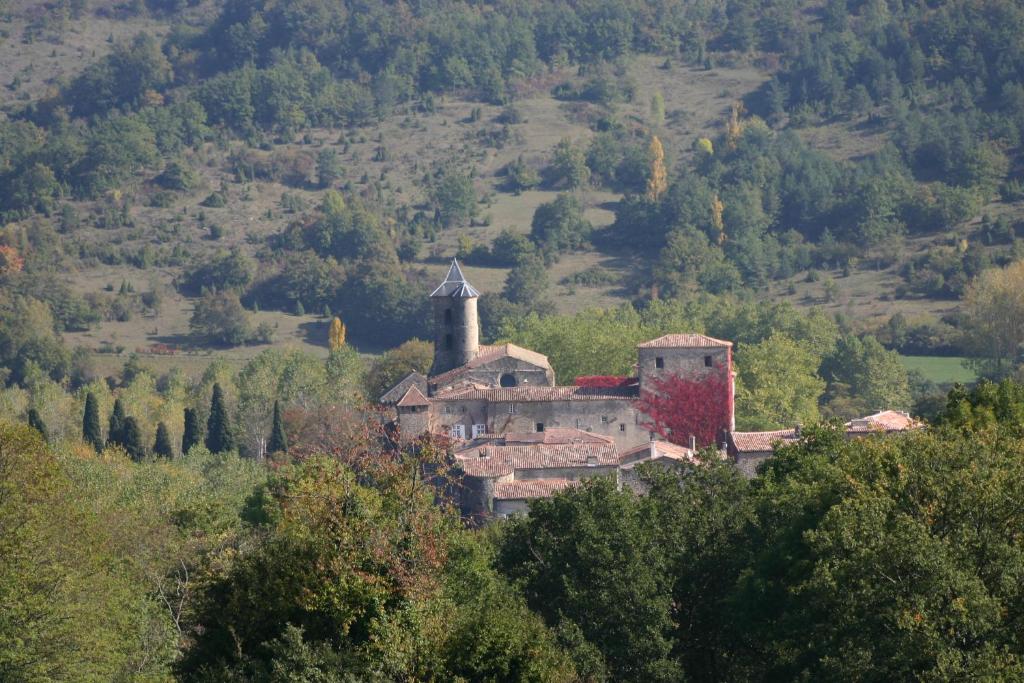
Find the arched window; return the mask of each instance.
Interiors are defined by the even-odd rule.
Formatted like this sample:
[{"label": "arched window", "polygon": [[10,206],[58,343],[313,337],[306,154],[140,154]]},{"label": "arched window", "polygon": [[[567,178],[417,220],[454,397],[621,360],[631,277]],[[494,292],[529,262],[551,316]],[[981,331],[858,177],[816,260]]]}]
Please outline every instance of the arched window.
[{"label": "arched window", "polygon": [[517,381],[516,376],[510,373],[506,373],[500,376],[499,383],[501,387],[513,387],[517,386]]}]

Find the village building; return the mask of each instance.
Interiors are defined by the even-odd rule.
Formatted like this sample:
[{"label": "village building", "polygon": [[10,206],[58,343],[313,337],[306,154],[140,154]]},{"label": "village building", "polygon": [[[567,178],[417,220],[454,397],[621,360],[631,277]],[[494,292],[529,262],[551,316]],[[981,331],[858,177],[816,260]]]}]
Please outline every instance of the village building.
[{"label": "village building", "polygon": [[[771,432],[735,432],[732,342],[694,333],[669,334],[638,345],[635,377],[578,378],[572,386],[556,386],[554,371],[545,355],[513,344],[483,345],[479,343],[478,291],[467,281],[457,261],[453,260],[445,279],[431,294],[435,335],[433,364],[428,376],[411,372],[380,398],[381,403],[394,409],[400,438],[410,441],[428,433],[451,438],[457,461],[464,473],[463,512],[470,517],[523,513],[532,499],[550,496],[594,476],[614,477],[619,485],[642,489],[634,468],[643,462],[668,467],[694,459],[698,447],[717,446],[721,457],[731,457],[745,474],[752,477],[758,463],[770,456],[774,444],[797,438],[798,430]],[[701,400],[715,407],[700,414],[717,416],[704,432],[715,435],[714,443],[698,443],[694,435],[672,435],[687,448],[658,439],[649,416],[642,413],[637,400],[673,378],[681,378],[703,388]],[[881,413],[869,417],[870,425],[897,424]],[[854,421],[849,431],[869,433],[874,427]]]}]

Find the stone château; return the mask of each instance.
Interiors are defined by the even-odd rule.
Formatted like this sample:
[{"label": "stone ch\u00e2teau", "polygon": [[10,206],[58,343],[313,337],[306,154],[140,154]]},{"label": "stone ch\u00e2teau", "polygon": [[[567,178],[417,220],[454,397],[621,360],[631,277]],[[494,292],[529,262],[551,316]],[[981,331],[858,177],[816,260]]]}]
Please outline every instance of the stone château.
[{"label": "stone ch\u00e2teau", "polygon": [[[721,457],[730,457],[751,477],[756,464],[768,456],[775,441],[792,439],[793,432],[735,433],[732,343],[696,333],[669,334],[638,345],[635,377],[602,377],[598,383],[580,377],[572,386],[556,386],[554,372],[546,356],[513,344],[481,345],[477,301],[480,293],[467,281],[457,261],[453,260],[445,280],[430,294],[435,331],[433,364],[428,376],[412,372],[379,399],[395,410],[400,436],[407,441],[428,433],[449,436],[465,475],[464,511],[472,515],[503,515],[524,511],[530,499],[548,496],[592,476],[615,476],[621,485],[640,486],[632,471],[637,464],[648,462],[666,466],[694,458],[698,446],[717,446]],[[716,434],[715,443],[698,443],[695,435],[672,435],[682,446],[659,440],[649,416],[642,413],[637,400],[646,392],[657,392],[658,384],[675,376],[711,389],[701,400],[713,403],[715,409],[701,413],[721,416],[703,432]]]}]

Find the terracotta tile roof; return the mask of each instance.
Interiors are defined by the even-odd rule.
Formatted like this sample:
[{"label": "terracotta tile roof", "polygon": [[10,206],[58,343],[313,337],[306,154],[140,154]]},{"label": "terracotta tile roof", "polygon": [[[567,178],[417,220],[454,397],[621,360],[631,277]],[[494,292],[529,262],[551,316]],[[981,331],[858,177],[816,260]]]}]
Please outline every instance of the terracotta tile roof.
[{"label": "terracotta tile roof", "polygon": [[894,431],[902,431],[919,428],[923,425],[905,413],[891,410],[886,410],[875,414],[853,420],[845,424],[847,433],[857,433],[877,431],[889,432]]},{"label": "terracotta tile roof", "polygon": [[732,342],[713,338],[702,334],[690,333],[685,334],[670,334],[639,344],[637,348],[700,348],[723,347],[732,347]]},{"label": "terracotta tile roof", "polygon": [[541,444],[493,445],[489,444],[462,450],[456,456],[466,475],[478,477],[492,477],[510,474],[517,470],[556,468],[567,468],[616,465],[618,461],[617,450],[613,443],[594,444]]},{"label": "terracotta tile roof", "polygon": [[620,465],[625,468],[631,468],[638,464],[658,459],[665,458],[680,461],[693,461],[695,455],[691,449],[668,442],[662,441],[653,441],[628,450],[620,454],[619,459]]},{"label": "terracotta tile roof", "polygon": [[589,432],[575,428],[551,428],[541,432],[529,432],[507,433],[501,437],[505,444],[526,443],[561,444],[586,443],[614,443],[614,438]]},{"label": "terracotta tile roof", "polygon": [[574,379],[573,384],[577,386],[594,387],[624,387],[638,384],[639,380],[636,376],[598,376],[579,376]]},{"label": "terracotta tile roof", "polygon": [[638,397],[638,387],[614,388],[598,388],[567,386],[545,387],[531,387],[497,388],[478,389],[474,388],[440,392],[431,398],[436,401],[463,400],[484,400],[492,402],[531,402],[597,400],[632,400]]},{"label": "terracotta tile roof", "polygon": [[406,393],[409,387],[413,385],[418,386],[422,392],[427,390],[427,380],[426,376],[418,372],[414,371],[407,375],[378,399],[379,403],[389,404],[393,404],[399,401]]},{"label": "terracotta tile roof", "polygon": [[429,406],[429,401],[423,394],[416,385],[411,385],[400,401],[396,405],[399,407]]},{"label": "terracotta tile roof", "polygon": [[756,452],[768,452],[772,451],[775,443],[780,442],[786,443],[797,440],[795,428],[761,432],[733,432],[730,437],[733,446],[739,453]]},{"label": "terracotta tile roof", "polygon": [[504,357],[509,357],[524,361],[546,369],[551,368],[548,358],[542,354],[518,346],[513,343],[493,346],[481,346],[476,356],[466,364],[430,378],[430,384],[439,385],[453,381],[468,371]]},{"label": "terracotta tile roof", "polygon": [[540,479],[536,480],[524,480],[497,484],[495,488],[494,500],[525,500],[550,497],[559,491],[576,486],[580,482],[564,479]]}]

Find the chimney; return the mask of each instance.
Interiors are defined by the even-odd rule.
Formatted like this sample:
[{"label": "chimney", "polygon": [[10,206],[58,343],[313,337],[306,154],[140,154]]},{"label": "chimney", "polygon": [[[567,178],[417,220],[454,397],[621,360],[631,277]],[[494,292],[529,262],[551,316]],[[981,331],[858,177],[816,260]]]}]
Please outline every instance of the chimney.
[{"label": "chimney", "polygon": [[689,447],[692,451],[696,451],[697,447],[697,441],[695,436],[691,435],[689,438]]}]

